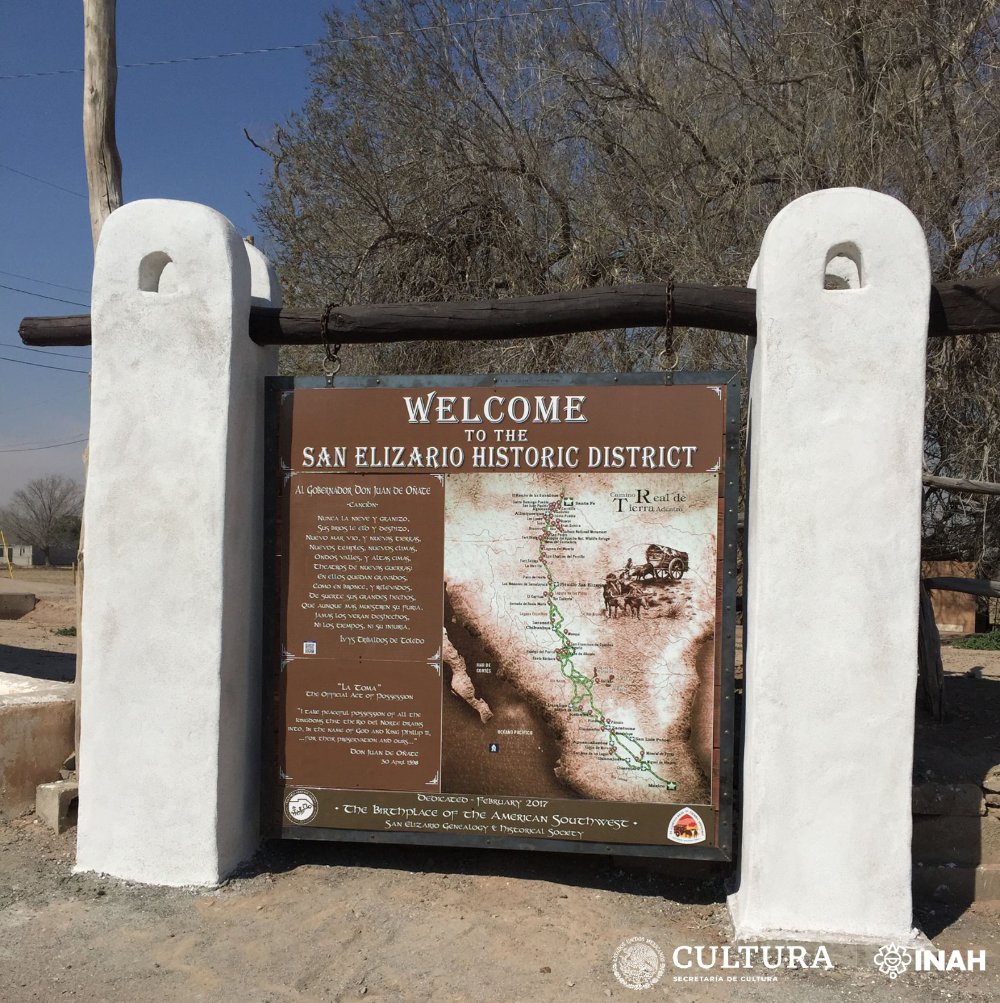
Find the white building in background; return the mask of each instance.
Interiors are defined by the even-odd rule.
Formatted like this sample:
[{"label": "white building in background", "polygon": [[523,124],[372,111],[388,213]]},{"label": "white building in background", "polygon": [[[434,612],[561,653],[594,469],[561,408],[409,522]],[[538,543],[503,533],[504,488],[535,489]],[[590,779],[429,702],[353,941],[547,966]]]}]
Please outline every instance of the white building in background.
[{"label": "white building in background", "polygon": [[[6,559],[13,567],[27,567],[40,566],[46,564],[43,549],[31,545],[11,543],[8,541],[5,558],[0,549],[0,567],[4,564]],[[51,547],[50,552],[50,564],[54,566],[72,565],[76,558],[76,550],[71,547]]]}]

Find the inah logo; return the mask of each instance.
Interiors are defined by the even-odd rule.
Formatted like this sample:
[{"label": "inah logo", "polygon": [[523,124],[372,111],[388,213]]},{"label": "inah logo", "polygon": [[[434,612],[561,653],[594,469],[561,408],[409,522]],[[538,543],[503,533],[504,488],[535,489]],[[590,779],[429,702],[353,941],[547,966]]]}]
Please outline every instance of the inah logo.
[{"label": "inah logo", "polygon": [[287,797],[285,803],[286,816],[292,821],[298,824],[304,824],[310,821],[316,814],[318,810],[318,800],[312,792],[304,790],[295,790]]},{"label": "inah logo", "polygon": [[910,966],[912,959],[910,953],[907,949],[898,947],[893,943],[882,946],[874,958],[874,962],[881,973],[894,980]]},{"label": "inah logo", "polygon": [[964,951],[954,950],[950,952],[917,947],[910,950],[891,944],[882,947],[872,960],[883,974],[893,980],[912,967],[913,972],[950,971],[970,972],[977,970],[986,971],[986,952],[982,950],[975,951],[971,950]]},{"label": "inah logo", "polygon": [[650,988],[660,981],[665,971],[665,956],[656,942],[643,936],[636,936],[623,941],[615,951],[612,966],[613,973],[618,982],[626,988],[637,990],[644,990]]}]

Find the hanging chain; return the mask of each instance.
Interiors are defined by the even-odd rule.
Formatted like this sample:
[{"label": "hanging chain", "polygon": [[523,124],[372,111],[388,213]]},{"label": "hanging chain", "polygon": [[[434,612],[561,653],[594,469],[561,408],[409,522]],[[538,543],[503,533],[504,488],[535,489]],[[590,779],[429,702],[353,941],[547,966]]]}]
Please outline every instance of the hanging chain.
[{"label": "hanging chain", "polygon": [[322,370],[327,378],[328,385],[332,385],[335,377],[342,367],[342,361],[339,355],[342,345],[336,342],[331,348],[329,337],[329,323],[331,314],[337,304],[328,303],[324,309],[321,322],[321,334],[325,357],[322,362]]},{"label": "hanging chain", "polygon": [[666,308],[664,344],[659,356],[659,363],[662,370],[671,371],[677,368],[678,357],[674,347],[674,283],[672,277],[667,280],[666,297]]}]

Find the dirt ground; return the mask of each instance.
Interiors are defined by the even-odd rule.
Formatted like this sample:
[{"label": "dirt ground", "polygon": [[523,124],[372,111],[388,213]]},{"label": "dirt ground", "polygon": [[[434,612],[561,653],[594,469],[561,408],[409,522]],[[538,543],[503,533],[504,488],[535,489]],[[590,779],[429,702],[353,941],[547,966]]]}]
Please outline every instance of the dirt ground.
[{"label": "dirt ground", "polygon": [[[938,902],[918,902],[917,921],[940,950],[986,951],[986,972],[906,973],[892,981],[873,965],[874,947],[825,944],[835,968],[768,970],[761,962],[742,970],[678,968],[672,964],[676,947],[733,944],[721,873],[681,876],[620,866],[618,861],[588,856],[302,842],[272,842],[236,877],[217,890],[159,889],[73,872],[75,831],[56,837],[29,815],[0,825],[0,1002],[70,998],[89,1001],[313,1001],[365,999],[438,1001],[597,1000],[642,996],[698,1003],[720,1000],[777,1001],[987,1001],[1000,995],[1000,910],[995,904],[964,907]],[[1000,689],[1000,654],[947,650],[951,712],[945,726],[925,724],[918,734],[917,769],[943,780],[992,760],[1000,725],[992,691]],[[40,601],[34,612],[19,621],[0,621],[0,671],[71,679],[75,640],[51,632],[73,622],[72,578],[60,581],[33,580]],[[630,990],[617,981],[611,966],[618,945],[636,936],[653,939],[667,963],[661,982],[646,991]]]},{"label": "dirt ground", "polygon": [[43,679],[72,682],[75,671],[76,638],[55,633],[75,626],[75,591],[72,568],[14,568],[14,579],[9,578],[6,567],[0,566],[0,591],[30,592],[36,594],[37,604],[32,612],[17,620],[0,620],[0,671]]},{"label": "dirt ground", "polygon": [[360,999],[434,1001],[599,1000],[644,995],[619,985],[612,972],[612,957],[623,940],[640,935],[655,940],[667,957],[665,976],[645,996],[683,1001],[746,1000],[757,1001],[894,1000],[995,1000],[1000,948],[996,911],[974,908],[950,920],[934,938],[938,948],[987,951],[986,973],[906,973],[892,982],[871,963],[875,950],[827,945],[835,969],[770,972],[759,965],[736,976],[777,978],[772,982],[676,982],[674,977],[735,973],[675,969],[670,961],[676,946],[732,943],[720,880],[686,880],[623,870],[596,858],[336,844],[282,843],[270,846],[242,876],[213,891],[151,889],[97,877],[72,875],[73,835],[54,837],[28,817],[0,828],[0,998],[9,1001],[73,998],[90,1001],[307,1001]]}]

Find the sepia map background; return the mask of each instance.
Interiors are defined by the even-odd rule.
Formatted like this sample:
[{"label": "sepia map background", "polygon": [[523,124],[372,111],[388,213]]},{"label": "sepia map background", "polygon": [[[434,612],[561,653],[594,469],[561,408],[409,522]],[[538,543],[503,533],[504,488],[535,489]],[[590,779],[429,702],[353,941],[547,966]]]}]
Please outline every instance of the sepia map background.
[{"label": "sepia map background", "polygon": [[[445,523],[446,669],[452,692],[446,694],[442,786],[445,791],[572,797],[625,801],[706,803],[710,800],[711,728],[698,727],[698,719],[711,712],[716,604],[716,538],[718,530],[718,474],[523,473],[453,474],[447,478]],[[653,568],[639,576],[650,544],[687,553],[688,568],[678,581]],[[634,583],[631,602],[606,602],[604,589],[611,582]]]}]

